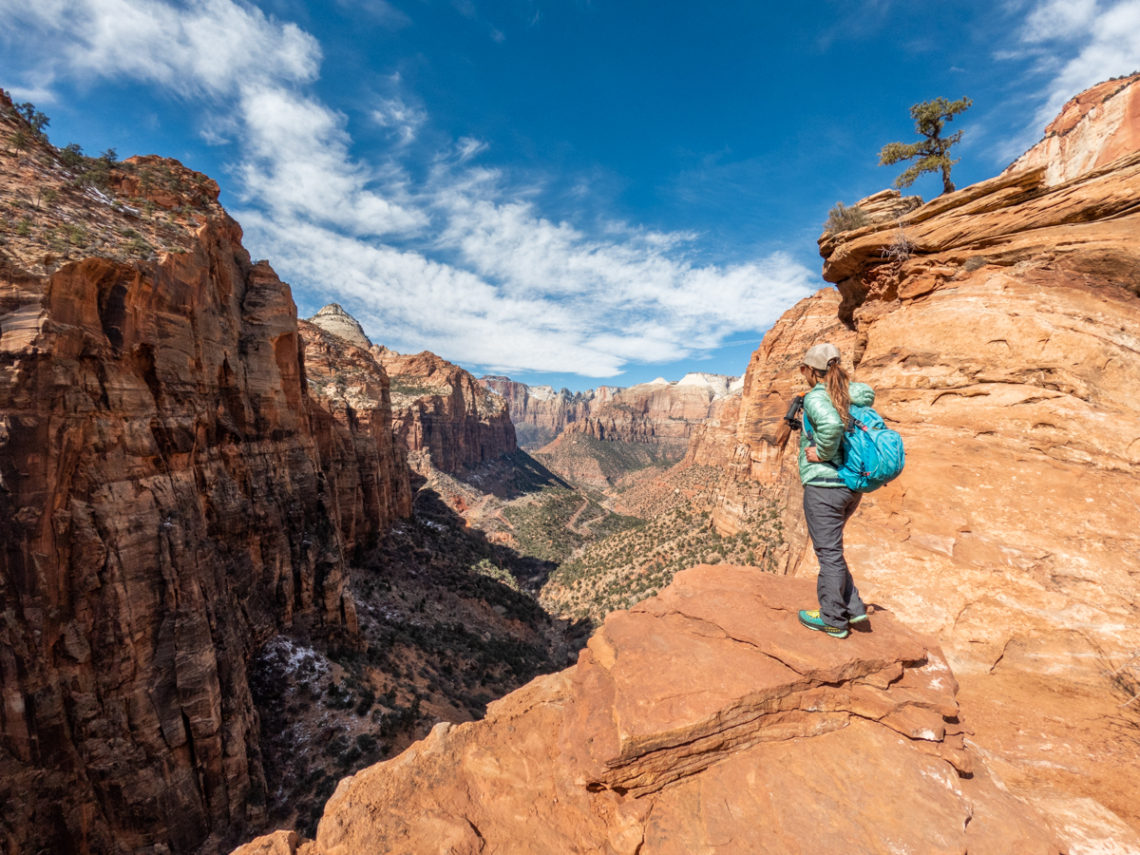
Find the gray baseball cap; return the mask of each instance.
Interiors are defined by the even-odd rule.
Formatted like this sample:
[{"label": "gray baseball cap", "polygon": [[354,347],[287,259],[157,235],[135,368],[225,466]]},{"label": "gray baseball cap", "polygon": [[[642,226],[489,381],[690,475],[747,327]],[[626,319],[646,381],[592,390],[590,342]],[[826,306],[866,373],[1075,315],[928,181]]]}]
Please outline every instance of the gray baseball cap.
[{"label": "gray baseball cap", "polygon": [[829,362],[834,359],[838,360],[842,357],[838,348],[832,344],[828,343],[824,343],[814,345],[808,349],[801,362],[821,372],[827,370]]}]

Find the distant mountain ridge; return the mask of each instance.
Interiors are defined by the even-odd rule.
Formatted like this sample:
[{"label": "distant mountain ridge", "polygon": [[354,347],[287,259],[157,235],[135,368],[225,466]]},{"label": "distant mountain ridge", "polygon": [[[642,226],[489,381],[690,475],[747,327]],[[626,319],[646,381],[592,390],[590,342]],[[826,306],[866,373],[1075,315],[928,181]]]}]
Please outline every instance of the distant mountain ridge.
[{"label": "distant mountain ridge", "polygon": [[520,436],[520,446],[534,450],[549,443],[565,430],[581,431],[602,438],[639,442],[650,442],[675,438],[684,432],[673,429],[658,430],[657,423],[670,420],[699,421],[707,416],[712,401],[740,392],[744,378],[692,371],[679,380],[671,382],[662,378],[629,387],[600,386],[583,392],[573,393],[566,389],[556,391],[550,385],[529,386],[504,376],[487,375],[479,379],[481,383],[506,399],[511,417]]}]

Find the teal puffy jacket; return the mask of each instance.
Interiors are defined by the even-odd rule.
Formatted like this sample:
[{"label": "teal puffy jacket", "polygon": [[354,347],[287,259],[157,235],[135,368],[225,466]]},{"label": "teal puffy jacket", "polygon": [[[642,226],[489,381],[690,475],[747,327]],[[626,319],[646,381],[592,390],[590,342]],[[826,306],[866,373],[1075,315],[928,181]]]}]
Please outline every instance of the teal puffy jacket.
[{"label": "teal puffy jacket", "polygon": [[[819,383],[805,395],[803,404],[804,428],[801,432],[799,448],[799,470],[802,484],[826,487],[845,487],[836,470],[842,463],[841,441],[844,433],[843,423],[823,383]],[[853,382],[849,384],[850,403],[861,406],[872,406],[875,398],[874,390],[865,383]],[[815,445],[821,463],[807,461],[806,450],[809,445]]]}]

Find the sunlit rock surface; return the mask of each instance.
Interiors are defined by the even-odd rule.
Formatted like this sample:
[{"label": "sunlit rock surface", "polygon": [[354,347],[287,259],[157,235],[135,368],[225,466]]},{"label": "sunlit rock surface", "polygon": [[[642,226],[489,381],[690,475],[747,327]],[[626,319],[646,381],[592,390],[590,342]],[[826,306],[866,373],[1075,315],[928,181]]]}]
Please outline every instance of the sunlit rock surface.
[{"label": "sunlit rock surface", "polygon": [[1059,853],[1048,825],[1033,810],[994,784],[983,761],[964,738],[969,723],[960,719],[954,678],[934,642],[907,629],[887,612],[876,613],[868,630],[841,641],[801,628],[795,611],[812,600],[812,583],[764,574],[752,568],[701,566],[680,574],[669,589],[629,611],[612,613],[569,671],[542,677],[492,705],[485,720],[457,726],[443,724],[399,757],[344,780],[329,802],[314,841],[302,841],[284,832],[257,840],[236,853],[327,855],[350,852],[433,853],[671,853],[814,852]]},{"label": "sunlit rock surface", "polygon": [[[1134,656],[1140,622],[1140,535],[1137,528],[1140,443],[1140,153],[1133,149],[1086,172],[1061,159],[1064,182],[1046,181],[1055,163],[1012,172],[939,198],[894,220],[820,238],[825,277],[840,293],[820,294],[794,307],[773,327],[750,364],[736,427],[709,427],[689,452],[699,460],[720,460],[740,474],[715,515],[718,526],[730,531],[740,517],[738,507],[766,490],[786,497],[787,570],[810,579],[817,569],[800,514],[794,452],[781,455],[772,443],[776,426],[796,383],[795,363],[813,340],[833,340],[843,351],[845,364],[877,390],[877,408],[905,437],[908,467],[898,480],[866,498],[846,534],[847,553],[865,599],[889,606],[900,619],[938,637],[962,685],[960,697],[978,744],[1012,790],[1064,811],[1074,852],[1095,826],[1106,811],[1131,832],[1106,832],[1100,839],[1138,850],[1140,759],[1134,745],[1140,719],[1129,700],[1140,680]],[[1138,102],[1131,99],[1127,123],[1107,110],[1088,110],[1074,129],[1103,117],[1119,128],[1137,119]],[[902,233],[910,247],[905,257],[890,253]],[[1102,102],[1106,106],[1133,91],[1126,87]]]}]

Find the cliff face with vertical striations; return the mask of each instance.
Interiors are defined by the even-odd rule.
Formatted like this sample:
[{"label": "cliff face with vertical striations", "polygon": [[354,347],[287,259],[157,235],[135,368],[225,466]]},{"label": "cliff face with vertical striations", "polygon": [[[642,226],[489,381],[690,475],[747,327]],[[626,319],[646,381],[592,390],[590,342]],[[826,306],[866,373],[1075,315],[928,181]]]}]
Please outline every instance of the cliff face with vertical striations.
[{"label": "cliff face with vertical striations", "polygon": [[391,395],[397,439],[407,447],[411,466],[425,472],[428,466],[451,474],[491,461],[516,450],[516,437],[505,400],[482,385],[472,375],[461,368],[429,352],[407,355],[377,347],[371,352],[391,378]]},{"label": "cliff face with vertical striations", "polygon": [[[36,852],[186,851],[263,821],[266,790],[246,669],[252,650],[270,634],[297,622],[341,628],[352,621],[341,532],[351,539],[356,529],[338,514],[342,484],[330,485],[312,419],[321,420],[307,391],[295,310],[289,291],[264,261],[254,265],[241,245],[241,230],[217,203],[217,184],[173,161],[148,156],[118,165],[63,166],[54,150],[38,140],[18,157],[0,151],[0,193],[20,212],[0,249],[0,734],[0,832],[6,850]],[[20,122],[2,99],[0,128],[7,136]],[[86,178],[97,166],[104,174],[102,191]],[[400,502],[377,499],[391,513],[401,512]]]},{"label": "cliff face with vertical striations", "polygon": [[483,385],[506,400],[512,422],[515,428],[519,446],[530,451],[539,448],[550,442],[570,424],[583,418],[588,414],[595,395],[593,389],[583,393],[572,393],[565,389],[558,391],[549,386],[529,386],[501,376],[484,376],[478,381]]},{"label": "cliff face with vertical striations", "polygon": [[[1069,845],[1140,844],[1135,781],[1140,779],[1137,755],[1126,743],[1140,725],[1126,704],[1140,679],[1131,629],[1140,623],[1140,540],[1135,527],[1140,439],[1140,212],[1140,152],[1134,151],[1053,185],[1044,166],[1012,172],[938,198],[894,220],[820,238],[825,277],[840,294],[819,294],[793,308],[771,331],[749,367],[733,445],[726,435],[691,449],[696,458],[730,449],[740,482],[727,490],[717,520],[728,529],[739,516],[734,504],[769,490],[786,496],[789,524],[795,520],[800,493],[791,452],[780,456],[772,441],[802,352],[813,340],[835,340],[856,377],[876,387],[878,408],[907,441],[907,469],[897,481],[866,497],[847,534],[847,553],[865,598],[938,635],[962,685],[961,699],[979,744],[1012,789],[1067,817]],[[796,575],[814,575],[816,562],[801,526],[787,528],[786,568]],[[912,245],[908,256],[890,258],[900,230]],[[1062,162],[1058,175],[1078,170]]]},{"label": "cliff face with vertical striations", "polygon": [[655,444],[681,457],[688,444],[691,431],[709,417],[715,402],[729,393],[734,379],[718,375],[689,374],[674,384],[661,379],[627,388],[617,389],[592,406],[589,415],[567,426],[567,432],[584,434],[602,440]]},{"label": "cliff face with vertical striations", "polygon": [[323,320],[334,332],[315,322],[299,321],[298,326],[304,346],[305,367],[311,397],[314,401],[312,424],[329,490],[335,501],[344,548],[351,555],[376,544],[394,520],[411,514],[411,491],[405,446],[395,441],[388,375],[368,350],[367,339],[339,316],[330,325],[327,314]]}]

